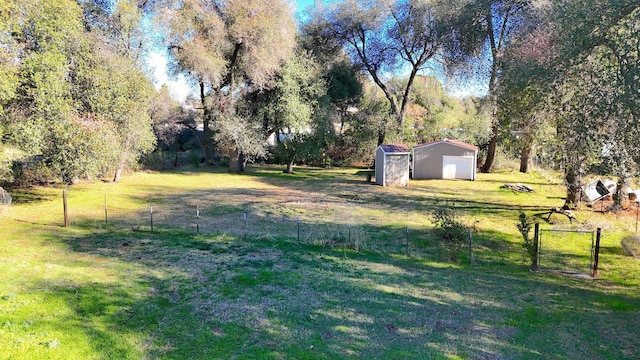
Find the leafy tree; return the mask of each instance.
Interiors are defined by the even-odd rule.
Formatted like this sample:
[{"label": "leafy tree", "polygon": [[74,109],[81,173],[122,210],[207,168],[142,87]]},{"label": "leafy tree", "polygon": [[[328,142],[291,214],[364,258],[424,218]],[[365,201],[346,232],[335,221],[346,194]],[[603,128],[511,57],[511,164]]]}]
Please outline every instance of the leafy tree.
[{"label": "leafy tree", "polygon": [[[447,95],[440,81],[435,76],[417,76],[414,82],[414,87],[408,108],[406,124],[403,128],[403,141],[408,144],[418,144],[445,138],[451,138],[472,143],[479,143],[488,138],[487,130],[490,119],[480,111],[481,103],[479,99],[469,98],[461,99]],[[391,88],[401,91],[407,78],[393,77],[389,83]]]},{"label": "leafy tree", "polygon": [[[165,21],[168,25],[168,46],[175,61],[176,69],[191,77],[198,84],[204,130],[201,141],[205,150],[205,157],[208,163],[213,163],[213,139],[220,139],[220,136],[214,137],[214,121],[233,121],[240,115],[236,113],[239,100],[251,89],[268,88],[282,63],[292,54],[295,42],[295,25],[289,5],[283,1],[251,0],[210,1],[206,2],[190,0],[172,2],[165,10]],[[242,171],[242,159],[241,146],[227,146],[219,148],[230,156],[230,171]],[[233,124],[221,124],[220,128],[237,129]]]},{"label": "leafy tree", "polygon": [[[380,0],[363,2],[351,0],[330,7],[325,14],[317,15],[310,25],[315,29],[323,29],[325,34],[321,39],[335,39],[344,44],[353,61],[367,73],[383,93],[389,103],[391,113],[395,116],[397,129],[403,125],[405,113],[414,79],[418,72],[424,69],[428,61],[435,56],[443,40],[435,25],[434,18],[436,14],[431,2],[410,0],[404,1],[393,1]],[[401,98],[396,97],[387,85],[383,77],[384,73],[400,68],[406,64],[411,70]],[[385,141],[387,126],[379,127],[378,144]]]},{"label": "leafy tree", "polygon": [[126,166],[135,164],[143,154],[150,152],[154,148],[156,139],[153,132],[152,121],[149,113],[150,101],[153,95],[153,90],[149,81],[130,59],[117,56],[109,52],[98,55],[96,63],[90,69],[92,74],[91,87],[85,90],[85,96],[87,100],[85,111],[97,114],[98,118],[112,124],[117,132],[116,151],[115,171],[113,181],[119,181],[123,170]]},{"label": "leafy tree", "polygon": [[[520,65],[503,68],[507,85],[503,94],[509,93],[523,101],[511,102],[511,108],[523,115],[554,119],[557,133],[555,144],[559,158],[564,166],[567,188],[566,209],[578,205],[582,178],[591,164],[599,163],[607,153],[623,186],[635,171],[634,150],[631,139],[637,136],[637,115],[636,102],[637,87],[632,80],[637,73],[637,36],[633,36],[636,18],[633,14],[640,5],[637,1],[627,2],[599,1],[594,3],[572,2],[549,3],[546,7],[539,7],[542,21],[531,29],[529,43],[522,42],[520,50],[515,52],[513,64],[520,61]],[[617,199],[625,199],[625,194],[618,194]],[[529,121],[525,126],[533,127]],[[529,46],[532,42],[538,46]]]},{"label": "leafy tree", "polygon": [[488,64],[488,100],[487,105],[491,110],[493,120],[492,133],[488,146],[487,155],[481,169],[484,172],[490,172],[493,164],[500,128],[496,113],[497,92],[496,92],[502,65],[502,57],[518,27],[526,25],[525,14],[532,1],[526,0],[461,0],[451,2],[449,16],[446,20],[445,27],[451,29],[452,41],[445,43],[447,64],[450,70],[459,74],[463,73],[467,70],[477,71],[479,64]]},{"label": "leafy tree", "polygon": [[153,146],[153,138],[147,112],[149,82],[142,74],[136,64],[112,51],[100,33],[89,32],[81,9],[77,2],[66,0],[41,1],[33,0],[14,4],[15,14],[19,20],[13,25],[13,31],[7,35],[7,43],[20,49],[13,53],[16,79],[14,95],[6,104],[7,113],[3,116],[5,137],[11,146],[23,149],[25,155],[39,159],[38,169],[42,172],[42,181],[57,177],[67,184],[81,177],[89,178],[103,175],[106,171],[136,160]]},{"label": "leafy tree", "polygon": [[510,48],[506,49],[503,57],[502,76],[496,90],[498,122],[508,131],[506,137],[511,140],[511,145],[515,147],[520,154],[520,172],[527,173],[530,169],[530,164],[538,146],[544,141],[554,138],[553,123],[554,114],[546,106],[548,95],[549,86],[554,80],[547,68],[555,56],[551,33],[541,20],[535,25],[530,17],[530,29],[522,32],[514,39]]},{"label": "leafy tree", "polygon": [[17,81],[18,59],[18,55],[19,45],[16,39],[10,35],[19,27],[19,12],[16,2],[9,0],[0,0],[0,118],[4,113],[4,107],[15,95]]},{"label": "leafy tree", "polygon": [[[281,157],[287,165],[285,173],[293,173],[293,164],[296,158],[305,147],[306,135],[312,132],[312,122],[320,97],[324,95],[325,84],[321,75],[319,64],[314,61],[309,54],[300,50],[296,56],[290,58],[284,65],[276,78],[274,86],[263,94],[263,105],[259,111],[259,116],[268,134],[274,134],[279,148]],[[282,142],[281,135],[285,135],[286,139]]]},{"label": "leafy tree", "polygon": [[189,121],[189,115],[183,107],[170,95],[168,87],[165,83],[152,97],[149,110],[149,115],[153,124],[153,131],[158,142],[158,147],[154,151],[154,155],[162,157],[165,152],[170,152],[174,154],[173,167],[178,167],[178,148],[179,144],[178,139],[181,133],[186,129],[185,122]]}]

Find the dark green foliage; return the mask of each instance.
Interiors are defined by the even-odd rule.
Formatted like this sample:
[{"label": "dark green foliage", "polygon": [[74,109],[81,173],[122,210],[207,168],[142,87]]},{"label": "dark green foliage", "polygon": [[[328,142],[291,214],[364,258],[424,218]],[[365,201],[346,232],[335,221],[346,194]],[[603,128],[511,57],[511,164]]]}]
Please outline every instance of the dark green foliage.
[{"label": "dark green foliage", "polygon": [[455,211],[450,209],[441,207],[433,211],[432,218],[436,228],[440,234],[445,249],[450,260],[454,262],[458,262],[460,253],[468,239],[469,233],[469,227],[455,217]]}]

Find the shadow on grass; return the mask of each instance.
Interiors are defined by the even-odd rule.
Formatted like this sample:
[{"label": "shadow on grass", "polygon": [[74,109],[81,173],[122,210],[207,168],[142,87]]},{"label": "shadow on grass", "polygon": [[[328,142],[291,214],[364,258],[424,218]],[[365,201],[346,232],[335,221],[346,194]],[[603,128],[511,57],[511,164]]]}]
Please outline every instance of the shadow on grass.
[{"label": "shadow on grass", "polygon": [[[49,286],[74,313],[54,322],[75,324],[88,336],[97,358],[173,358],[177,359],[280,358],[344,359],[349,358],[419,359],[430,358],[514,359],[525,358],[636,358],[640,353],[634,334],[640,333],[639,297],[616,293],[616,286],[604,282],[579,280],[551,274],[530,274],[525,258],[507,234],[485,228],[473,239],[475,263],[451,264],[443,261],[440,245],[429,227],[412,228],[407,252],[401,223],[389,227],[360,218],[352,229],[353,242],[348,240],[349,211],[359,210],[353,203],[402,214],[422,214],[435,207],[453,203],[459,210],[472,215],[484,213],[515,219],[521,206],[496,202],[453,198],[442,200],[430,196],[428,186],[420,188],[421,196],[400,189],[387,192],[351,179],[335,180],[332,175],[314,177],[318,182],[294,181],[287,175],[259,175],[259,180],[276,188],[193,191],[165,197],[160,186],[154,201],[159,218],[155,232],[148,231],[136,212],[131,210],[130,219],[113,219],[115,228],[119,221],[139,231],[114,231],[82,235],[60,234],[70,253],[83,254],[97,261],[108,259],[119,266],[111,270],[113,282]],[[305,210],[304,226],[316,226],[323,236],[298,242],[295,224],[298,210]],[[195,235],[193,208],[198,200],[205,213],[220,215],[202,220],[203,234]],[[95,221],[80,214],[75,226],[94,231]],[[240,211],[249,211],[248,228],[242,223]],[[360,252],[354,251],[355,239],[361,239]],[[161,222],[163,212],[172,213]],[[455,189],[446,196],[456,196]]]},{"label": "shadow on grass", "polygon": [[[48,193],[46,194],[39,190],[31,189],[20,189],[11,192],[12,199],[12,203],[17,205],[20,204],[31,204],[43,202],[50,201],[57,197],[52,193]],[[58,190],[61,192],[63,190]]]},{"label": "shadow on grass", "polygon": [[[632,310],[638,308],[638,299],[608,294],[592,287],[591,283],[557,276],[528,273],[524,265],[503,260],[502,264],[483,262],[473,265],[456,265],[402,256],[389,256],[338,248],[296,244],[289,241],[245,239],[227,236],[196,236],[176,231],[160,231],[153,233],[110,233],[66,240],[72,251],[116,259],[137,269],[126,277],[138,284],[132,289],[120,281],[110,285],[92,284],[69,288],[57,287],[51,290],[75,310],[75,318],[62,320],[80,322],[97,352],[106,351],[102,357],[135,358],[141,353],[150,358],[310,358],[316,359],[361,358],[397,358],[412,359],[458,357],[469,358],[587,357],[596,354],[608,358],[623,358],[639,354],[636,345],[611,333],[594,342],[600,335],[597,328],[613,328],[632,333],[640,329],[637,321],[630,321],[629,316],[640,319]],[[118,337],[137,332],[146,340],[137,347],[122,344]],[[579,347],[566,347],[566,334],[586,341]]]}]

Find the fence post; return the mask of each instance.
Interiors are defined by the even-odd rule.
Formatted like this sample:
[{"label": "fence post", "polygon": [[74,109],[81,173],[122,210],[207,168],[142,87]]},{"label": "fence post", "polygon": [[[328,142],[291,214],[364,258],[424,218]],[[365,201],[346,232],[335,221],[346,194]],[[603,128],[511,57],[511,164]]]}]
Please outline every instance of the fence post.
[{"label": "fence post", "polygon": [[469,264],[473,264],[473,260],[472,255],[473,257],[472,250],[472,231],[470,228],[469,232],[468,249],[468,254]]},{"label": "fence post", "polygon": [[153,208],[150,200],[149,204],[150,218],[150,227],[152,233],[153,231]]},{"label": "fence post", "polygon": [[196,231],[198,235],[200,233],[199,224],[199,216],[200,218],[199,209],[199,204],[197,204],[196,213]]},{"label": "fence post", "polygon": [[300,224],[301,222],[300,217],[298,217],[297,222],[297,240],[299,244],[300,242]]},{"label": "fence post", "polygon": [[105,230],[109,231],[108,230],[108,210],[107,201],[106,192],[104,195],[104,202],[105,220]]},{"label": "fence post", "polygon": [[534,228],[533,250],[533,254],[531,254],[531,262],[532,260],[531,269],[533,271],[538,271],[539,269],[539,223],[535,223]]},{"label": "fence post", "polygon": [[68,227],[69,225],[68,209],[67,200],[67,193],[66,186],[64,190],[63,188],[63,201],[64,221],[64,227]]},{"label": "fence post", "polygon": [[405,243],[405,256],[408,256],[409,252],[409,226],[406,226]]},{"label": "fence post", "polygon": [[597,228],[596,237],[596,241],[594,259],[593,271],[592,276],[596,278],[599,274],[598,270],[599,256],[600,243],[601,235],[601,228]]}]

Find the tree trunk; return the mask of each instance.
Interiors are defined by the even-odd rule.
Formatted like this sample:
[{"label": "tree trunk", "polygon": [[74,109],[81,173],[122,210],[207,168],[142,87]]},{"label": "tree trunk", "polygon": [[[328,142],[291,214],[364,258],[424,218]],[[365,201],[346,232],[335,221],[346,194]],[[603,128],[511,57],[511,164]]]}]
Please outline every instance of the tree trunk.
[{"label": "tree trunk", "polygon": [[624,176],[625,177],[620,177],[616,188],[616,192],[613,196],[614,204],[614,210],[620,210],[628,208],[629,196],[628,189],[631,182],[631,178]]},{"label": "tree trunk", "polygon": [[563,209],[576,209],[579,205],[580,198],[581,192],[581,178],[580,174],[576,171],[575,167],[568,167],[565,171],[565,181],[567,185],[567,195]]},{"label": "tree trunk", "polygon": [[384,144],[386,136],[386,131],[383,129],[385,128],[382,128],[378,130],[378,146]]},{"label": "tree trunk", "polygon": [[206,100],[205,87],[204,82],[201,81],[199,85],[200,85],[200,97],[203,110],[203,131],[201,137],[195,129],[194,130],[198,139],[203,150],[203,154],[206,164],[211,165],[215,164],[213,154],[213,133],[211,130],[210,126],[213,119],[213,113],[210,107],[206,106]]},{"label": "tree trunk", "polygon": [[498,125],[495,120],[492,129],[492,134],[489,142],[489,146],[487,150],[487,153],[485,161],[481,169],[481,173],[490,173],[492,169],[493,164],[495,157],[495,153],[497,145],[497,139]]},{"label": "tree trunk", "polygon": [[532,143],[528,143],[523,146],[521,150],[520,163],[520,170],[518,170],[522,173],[529,173],[530,171],[531,160],[531,156],[533,149]]},{"label": "tree trunk", "polygon": [[[493,123],[492,128],[492,132],[487,153],[486,159],[481,169],[481,172],[488,173],[492,170],[496,150],[499,127],[496,110],[496,97],[495,90],[497,85],[499,53],[501,47],[501,43],[496,43],[495,33],[493,23],[493,16],[491,6],[490,6],[485,9],[485,20],[487,24],[488,30],[487,34],[490,42],[490,46],[492,57],[491,71],[490,76],[488,93],[491,109],[491,116]],[[499,36],[501,40],[504,35],[505,28],[503,27],[500,32]],[[506,25],[508,18],[508,12],[506,16],[503,20]]]},{"label": "tree trunk", "polygon": [[114,175],[113,182],[116,183],[120,181],[122,173],[124,166],[124,159],[122,159],[119,161]]},{"label": "tree trunk", "polygon": [[234,173],[239,173],[243,171],[244,171],[244,158],[242,154],[236,150],[230,154],[229,163],[229,172]]},{"label": "tree trunk", "polygon": [[287,162],[286,167],[284,173],[291,174],[293,174],[293,167],[294,161],[293,157]]}]

